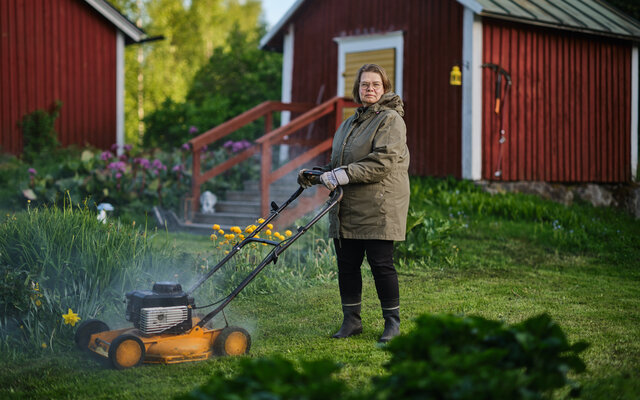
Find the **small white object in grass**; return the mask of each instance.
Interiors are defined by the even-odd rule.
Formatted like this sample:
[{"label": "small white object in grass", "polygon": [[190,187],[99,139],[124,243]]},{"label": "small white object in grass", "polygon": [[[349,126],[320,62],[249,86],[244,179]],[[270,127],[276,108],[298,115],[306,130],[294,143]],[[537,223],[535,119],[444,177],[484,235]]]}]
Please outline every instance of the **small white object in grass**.
[{"label": "small white object in grass", "polygon": [[97,208],[99,212],[97,218],[97,219],[103,223],[106,223],[107,215],[107,211],[113,211],[114,207],[109,203],[102,203],[97,206]]}]

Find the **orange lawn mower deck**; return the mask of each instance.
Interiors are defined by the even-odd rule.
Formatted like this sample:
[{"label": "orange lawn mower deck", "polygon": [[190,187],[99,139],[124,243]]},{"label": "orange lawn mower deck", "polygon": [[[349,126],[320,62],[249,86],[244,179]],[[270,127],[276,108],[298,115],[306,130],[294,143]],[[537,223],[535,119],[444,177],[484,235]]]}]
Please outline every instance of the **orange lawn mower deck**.
[{"label": "orange lawn mower deck", "polygon": [[[307,224],[298,228],[296,233],[289,238],[279,242],[259,238],[255,236],[264,228],[304,191],[301,186],[283,205],[271,204],[272,210],[269,216],[243,240],[235,245],[229,253],[205,275],[201,276],[189,291],[184,292],[180,284],[173,282],[156,282],[151,291],[137,290],[126,294],[127,304],[126,319],[133,323],[132,327],[112,331],[104,322],[94,319],[85,321],[79,325],[75,335],[75,342],[80,349],[92,352],[109,360],[115,369],[123,369],[137,366],[143,363],[162,363],[166,364],[205,360],[213,356],[241,355],[249,353],[252,341],[249,334],[244,328],[228,326],[220,329],[212,329],[205,325],[220,312],[271,262],[276,262],[279,255],[285,250],[341,200],[343,192],[340,186],[332,191],[327,202],[317,215]],[[255,242],[274,246],[269,253],[260,263],[230,294],[209,306],[197,307],[191,294],[225,264],[246,245]],[[214,306],[218,306],[201,318],[192,315],[194,310]],[[317,181],[319,171],[307,171]]]}]

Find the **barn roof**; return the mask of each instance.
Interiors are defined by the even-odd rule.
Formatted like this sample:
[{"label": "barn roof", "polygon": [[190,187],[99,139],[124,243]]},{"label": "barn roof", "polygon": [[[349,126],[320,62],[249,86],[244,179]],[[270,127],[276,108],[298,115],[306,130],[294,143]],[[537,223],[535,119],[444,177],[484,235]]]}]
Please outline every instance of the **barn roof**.
[{"label": "barn roof", "polygon": [[603,1],[599,0],[467,0],[458,2],[471,7],[479,15],[550,27],[634,40],[640,40],[640,23]]},{"label": "barn roof", "polygon": [[105,0],[83,0],[89,5],[110,22],[119,30],[125,34],[127,43],[140,42],[146,39],[147,35],[143,30],[139,28],[131,21],[122,14],[107,1]]},{"label": "barn roof", "polygon": [[[600,0],[455,0],[462,5],[469,8],[478,15],[530,24],[620,38],[628,40],[640,41],[640,23],[617,9]],[[287,12],[265,36],[260,40],[260,48],[267,48],[277,50],[282,50],[282,42],[283,28],[293,17],[303,4],[310,0],[297,0]]]}]

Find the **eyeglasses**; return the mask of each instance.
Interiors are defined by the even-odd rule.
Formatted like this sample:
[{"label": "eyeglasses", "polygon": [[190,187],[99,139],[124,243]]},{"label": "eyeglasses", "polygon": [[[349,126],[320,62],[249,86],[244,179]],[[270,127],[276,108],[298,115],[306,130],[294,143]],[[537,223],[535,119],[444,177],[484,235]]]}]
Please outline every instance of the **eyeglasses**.
[{"label": "eyeglasses", "polygon": [[382,88],[383,86],[382,82],[376,81],[378,82],[360,82],[360,89],[366,90],[367,89],[371,86],[374,90],[378,90]]}]

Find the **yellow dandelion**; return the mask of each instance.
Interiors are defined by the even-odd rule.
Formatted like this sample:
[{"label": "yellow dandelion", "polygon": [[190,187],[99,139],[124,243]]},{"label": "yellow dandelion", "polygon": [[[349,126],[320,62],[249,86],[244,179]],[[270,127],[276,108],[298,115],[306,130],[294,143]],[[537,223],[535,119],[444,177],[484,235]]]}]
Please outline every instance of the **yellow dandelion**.
[{"label": "yellow dandelion", "polygon": [[227,249],[224,253],[225,255],[229,254],[229,252]]},{"label": "yellow dandelion", "polygon": [[260,237],[259,233],[258,235],[257,233],[254,237],[259,239]]},{"label": "yellow dandelion", "polygon": [[242,231],[238,226],[234,226],[230,228],[230,231],[236,233],[241,233]]},{"label": "yellow dandelion", "polygon": [[220,229],[219,228],[218,232],[220,235],[224,235],[224,230]]},{"label": "yellow dandelion", "polygon": [[266,221],[262,218],[259,218],[257,222],[261,224],[265,222]]},{"label": "yellow dandelion", "polygon": [[246,233],[251,233],[255,230],[252,226],[248,226],[245,230]]},{"label": "yellow dandelion", "polygon": [[210,237],[211,240],[213,241],[217,240],[217,236],[215,234],[211,234]]},{"label": "yellow dandelion", "polygon": [[229,234],[229,236],[228,240],[233,240],[235,238],[235,234]]},{"label": "yellow dandelion", "polygon": [[272,235],[272,231],[268,229],[265,231],[266,235],[270,236]]},{"label": "yellow dandelion", "polygon": [[219,231],[220,229],[220,225],[216,224],[215,223],[212,227],[213,230],[215,231]]},{"label": "yellow dandelion", "polygon": [[42,348],[45,349],[47,348],[47,344],[43,342],[41,345]]},{"label": "yellow dandelion", "polygon": [[269,229],[273,229],[274,228],[273,224],[269,224],[271,223],[267,224],[267,228]]},{"label": "yellow dandelion", "polygon": [[78,315],[79,314],[74,313],[70,307],[67,314],[63,314],[62,316],[64,320],[64,323],[73,326],[81,319]]},{"label": "yellow dandelion", "polygon": [[35,301],[35,305],[38,307],[39,307],[43,304],[42,303],[39,299]]},{"label": "yellow dandelion", "polygon": [[239,234],[238,236],[240,240],[244,240],[245,238],[246,237],[242,234]]},{"label": "yellow dandelion", "polygon": [[285,233],[286,236],[288,237],[292,236],[292,231],[290,230],[286,230]]}]

